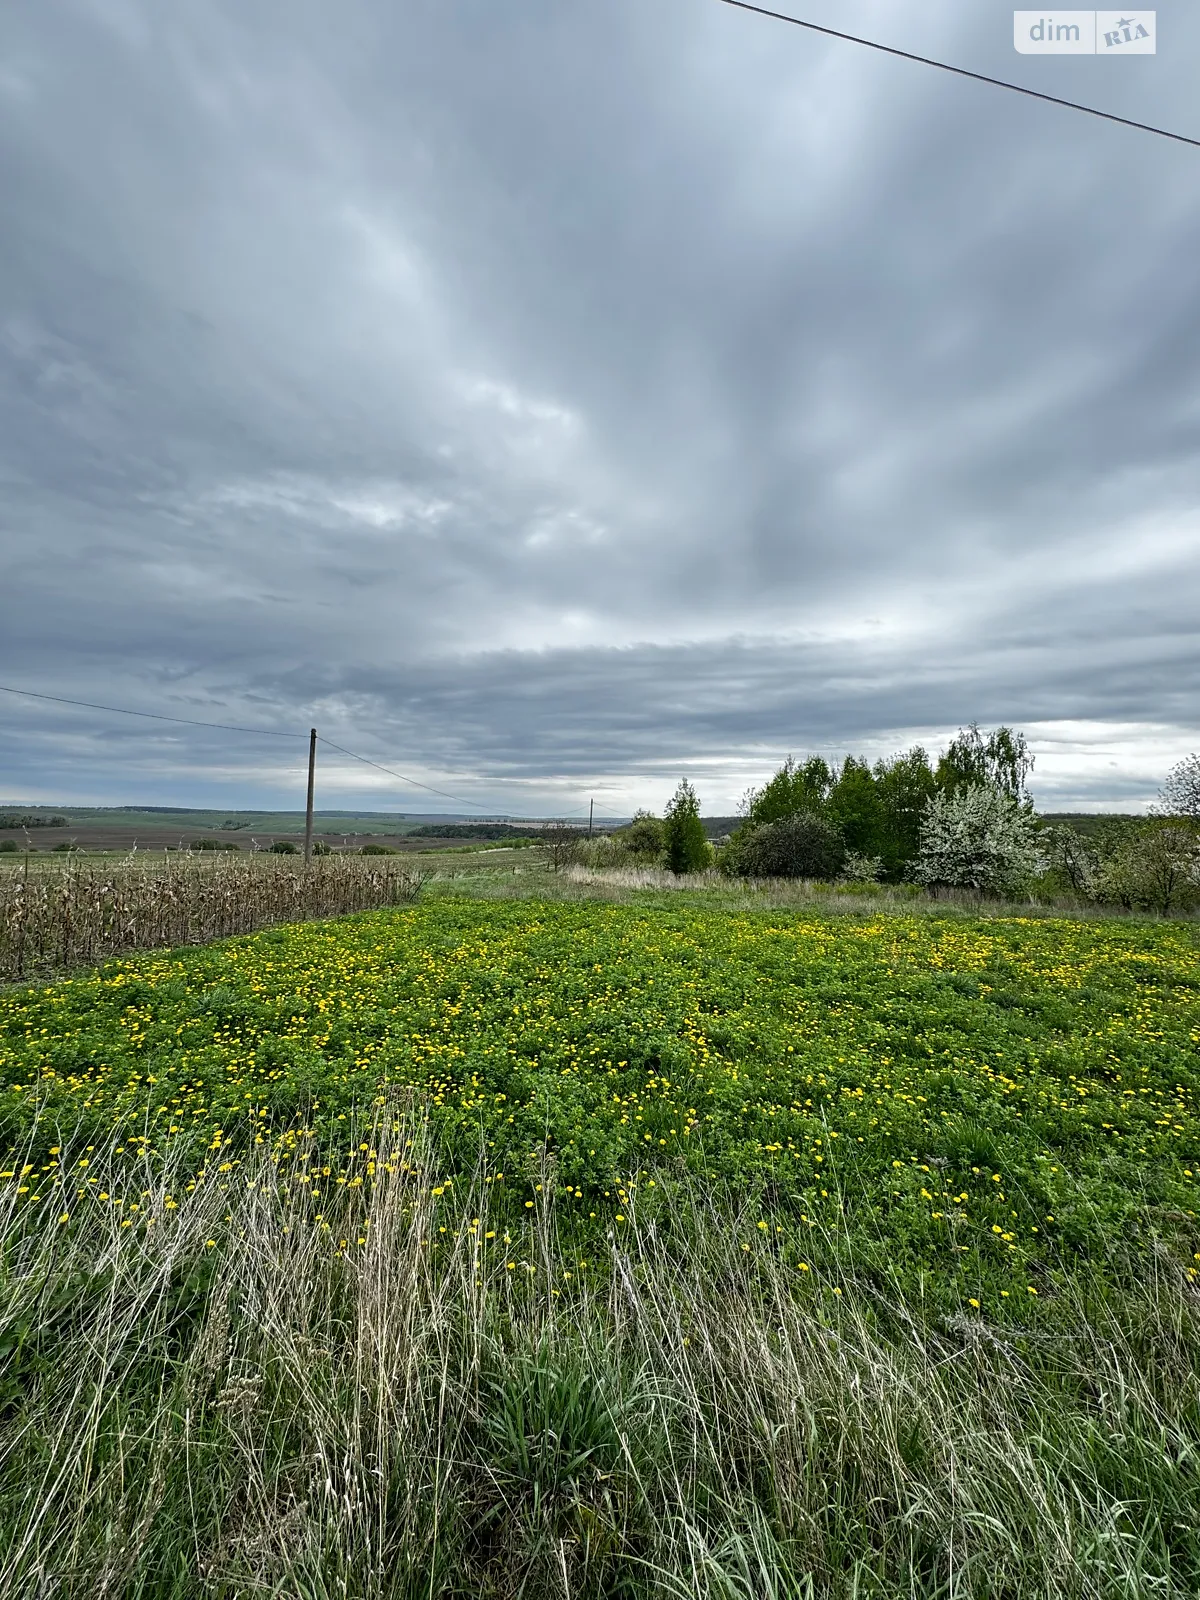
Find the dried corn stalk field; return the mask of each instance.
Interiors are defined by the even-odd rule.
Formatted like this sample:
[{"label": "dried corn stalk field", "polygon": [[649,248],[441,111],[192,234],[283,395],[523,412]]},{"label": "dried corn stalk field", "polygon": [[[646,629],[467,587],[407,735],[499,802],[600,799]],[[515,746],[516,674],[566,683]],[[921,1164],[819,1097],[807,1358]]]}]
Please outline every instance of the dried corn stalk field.
[{"label": "dried corn stalk field", "polygon": [[69,858],[61,865],[15,866],[0,871],[0,982],[46,977],[132,950],[200,944],[281,923],[382,908],[415,900],[423,878],[409,866],[344,856],[316,858],[307,869],[297,860],[261,854],[248,859],[175,855],[131,856],[116,862],[77,863]]}]

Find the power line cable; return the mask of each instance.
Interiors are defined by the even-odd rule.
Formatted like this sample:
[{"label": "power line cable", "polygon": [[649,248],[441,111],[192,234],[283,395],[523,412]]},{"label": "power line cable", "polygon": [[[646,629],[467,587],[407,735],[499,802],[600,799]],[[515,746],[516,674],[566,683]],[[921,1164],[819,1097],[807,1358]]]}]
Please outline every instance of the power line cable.
[{"label": "power line cable", "polygon": [[[495,811],[496,807],[487,807],[478,802],[470,801],[415,780],[371,759],[349,750],[335,743],[324,736],[318,734],[318,742],[326,745],[332,749],[375,768],[402,782],[475,809]],[[582,813],[584,807],[580,807],[573,811],[559,814],[565,817]],[[542,820],[531,818],[525,818],[522,820]]]},{"label": "power line cable", "polygon": [[192,726],[197,726],[259,735],[302,739],[305,735],[289,731],[257,729],[225,724],[115,707],[32,691],[26,691],[0,685],[0,692],[118,714]]},{"label": "power line cable", "polygon": [[1200,140],[1059,97],[877,42],[752,4],[747,0],[720,0],[724,4],[795,25],[806,30],[860,45],[884,53],[1005,89],[1195,147],[1200,148]]},{"label": "power line cable", "polygon": [[[118,707],[0,685],[0,691],[8,694],[89,709],[189,726],[195,726],[256,735],[303,739],[306,735],[288,730],[258,729]],[[479,810],[496,810],[451,794],[400,774],[370,759],[336,744],[323,736],[319,736],[321,742],[347,756],[377,768],[404,783]],[[562,816],[581,814],[584,808],[580,807]]]}]

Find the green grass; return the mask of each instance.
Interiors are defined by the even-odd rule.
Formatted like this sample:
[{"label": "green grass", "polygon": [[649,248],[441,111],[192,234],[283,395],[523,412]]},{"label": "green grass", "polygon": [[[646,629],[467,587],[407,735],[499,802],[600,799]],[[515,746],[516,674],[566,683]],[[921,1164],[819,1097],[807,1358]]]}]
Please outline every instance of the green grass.
[{"label": "green grass", "polygon": [[971,1596],[1194,1594],[1199,1586],[1200,955],[1194,923],[720,907],[700,893],[618,902],[507,899],[499,877],[488,900],[443,893],[413,907],[122,960],[88,976],[0,994],[2,1194],[0,1588],[15,1594]]}]

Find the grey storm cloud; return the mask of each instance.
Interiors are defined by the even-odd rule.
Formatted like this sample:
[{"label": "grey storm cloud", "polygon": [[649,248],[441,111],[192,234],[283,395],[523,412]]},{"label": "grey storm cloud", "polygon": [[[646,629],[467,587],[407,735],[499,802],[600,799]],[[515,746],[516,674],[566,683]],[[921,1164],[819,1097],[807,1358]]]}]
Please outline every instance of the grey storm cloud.
[{"label": "grey storm cloud", "polygon": [[[706,0],[409,1],[13,0],[0,21],[0,680],[12,687],[263,728],[307,728],[481,805],[535,809],[600,794],[616,809],[661,800],[684,770],[718,811],[790,750],[886,752],[918,740],[934,745],[970,718],[1026,728],[1042,803],[1143,805],[1172,761],[1199,742],[1200,151],[868,52]],[[0,697],[10,798],[251,802],[291,791],[296,763],[280,746]],[[1200,137],[1194,94],[1200,19],[1180,2],[1159,11],[1159,54],[1124,61],[1016,56],[1005,9],[817,2],[804,16]],[[339,800],[412,807],[415,791],[346,761],[329,771]]]}]

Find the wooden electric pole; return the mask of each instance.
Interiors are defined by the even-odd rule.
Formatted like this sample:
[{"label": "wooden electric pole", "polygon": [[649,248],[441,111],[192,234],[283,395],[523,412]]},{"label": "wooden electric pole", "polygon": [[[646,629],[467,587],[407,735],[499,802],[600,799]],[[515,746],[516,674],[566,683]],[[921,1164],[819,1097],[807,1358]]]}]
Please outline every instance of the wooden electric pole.
[{"label": "wooden electric pole", "polygon": [[593,829],[594,798],[589,803],[589,813],[588,838],[592,837]]},{"label": "wooden electric pole", "polygon": [[315,769],[317,738],[317,729],[311,728],[310,736],[304,854],[304,863],[306,868],[310,865],[312,852]]}]

